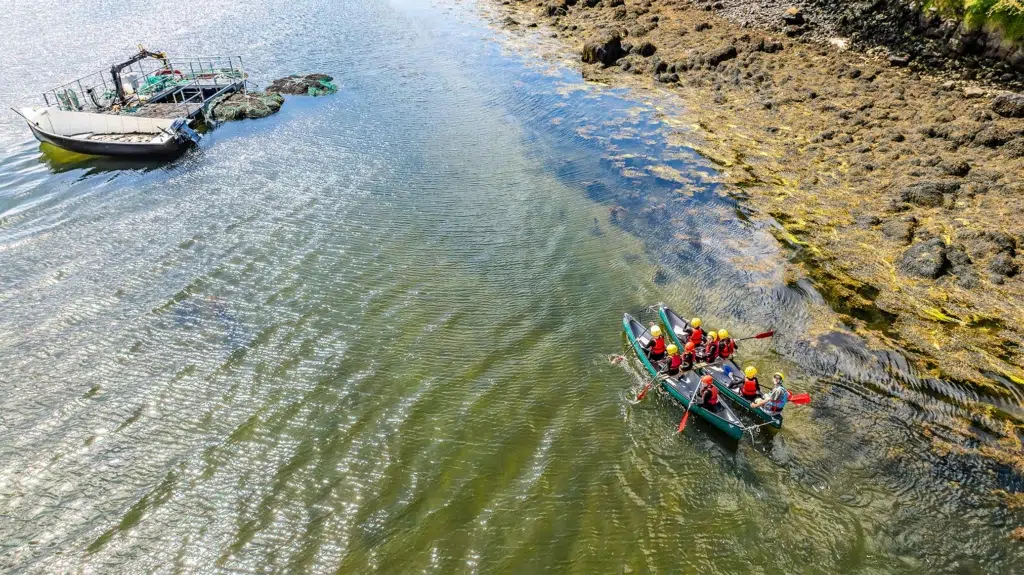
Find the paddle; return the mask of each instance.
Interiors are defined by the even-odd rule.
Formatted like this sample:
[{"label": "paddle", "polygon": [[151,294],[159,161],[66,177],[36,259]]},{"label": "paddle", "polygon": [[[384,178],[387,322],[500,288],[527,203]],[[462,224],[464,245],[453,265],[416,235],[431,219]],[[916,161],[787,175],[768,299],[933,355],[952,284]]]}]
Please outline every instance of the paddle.
[{"label": "paddle", "polygon": [[648,391],[654,383],[662,379],[663,379],[663,374],[659,374],[652,379],[638,395],[637,398],[638,401],[643,400],[646,395]]},{"label": "paddle", "polygon": [[754,336],[736,339],[735,341],[744,341],[752,339],[762,339],[772,337],[775,333],[774,329],[766,332],[760,333]]},{"label": "paddle", "polygon": [[684,429],[687,423],[690,412],[690,408],[693,404],[693,402],[697,394],[700,389],[701,385],[697,385],[694,392],[689,401],[686,410],[678,428],[676,433],[681,433]]}]

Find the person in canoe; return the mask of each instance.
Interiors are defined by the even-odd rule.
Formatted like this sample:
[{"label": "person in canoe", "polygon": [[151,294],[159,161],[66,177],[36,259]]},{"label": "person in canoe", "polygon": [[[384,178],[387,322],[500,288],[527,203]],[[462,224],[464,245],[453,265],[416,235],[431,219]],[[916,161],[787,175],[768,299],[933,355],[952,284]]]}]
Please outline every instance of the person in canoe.
[{"label": "person in canoe", "polygon": [[781,414],[782,411],[789,399],[790,394],[783,384],[784,377],[781,372],[776,372],[773,376],[773,389],[765,396],[755,401],[751,405],[752,408],[762,408],[767,412],[773,415]]},{"label": "person in canoe", "polygon": [[701,318],[693,318],[690,323],[690,327],[684,331],[684,339],[694,343],[695,346],[701,346],[704,342],[705,334],[701,327],[702,323]]},{"label": "person in canoe", "polygon": [[718,407],[718,390],[714,384],[712,376],[708,375],[704,375],[701,379],[701,383],[697,393],[700,399],[700,405],[714,412]]},{"label": "person in canoe", "polygon": [[692,370],[694,365],[697,361],[696,352],[696,347],[693,342],[688,341],[684,346],[683,365],[683,370],[686,371]]},{"label": "person in canoe", "polygon": [[761,398],[761,392],[759,382],[757,378],[757,369],[753,366],[747,366],[744,371],[746,377],[740,389],[740,395],[749,401],[753,401]]},{"label": "person in canoe", "polygon": [[710,363],[716,361],[719,357],[719,348],[720,346],[717,332],[714,330],[710,330],[707,335],[707,342],[703,351],[703,358],[705,362]]},{"label": "person in canoe", "polygon": [[649,360],[656,362],[664,359],[666,352],[666,343],[665,338],[659,326],[655,325],[651,325],[649,332],[653,338],[648,343],[644,345],[645,352]]},{"label": "person in canoe", "polygon": [[718,331],[718,339],[719,343],[718,348],[718,355],[723,359],[728,359],[735,353],[737,346],[735,340],[731,338],[727,330],[723,329]]},{"label": "person in canoe", "polygon": [[668,359],[662,372],[672,377],[679,376],[683,362],[683,358],[680,356],[678,348],[675,344],[669,344],[667,347]]}]

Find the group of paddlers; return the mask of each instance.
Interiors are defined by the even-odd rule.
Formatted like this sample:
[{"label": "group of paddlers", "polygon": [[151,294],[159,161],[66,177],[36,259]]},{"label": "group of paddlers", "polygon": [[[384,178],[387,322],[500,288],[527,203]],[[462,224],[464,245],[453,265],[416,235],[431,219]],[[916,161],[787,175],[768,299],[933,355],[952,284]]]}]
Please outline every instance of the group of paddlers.
[{"label": "group of paddlers", "polygon": [[[683,353],[679,353],[678,345],[667,343],[660,327],[652,323],[648,330],[653,338],[642,346],[649,360],[658,365],[665,359],[660,371],[672,378],[692,369],[699,362],[710,364],[720,359],[727,360],[734,355],[738,347],[726,329],[703,331],[701,318],[693,318],[678,340],[685,341]],[[744,369],[744,379],[731,381],[730,387],[750,403],[752,408],[761,408],[772,414],[780,414],[789,398],[789,393],[785,388],[781,371],[773,374],[773,388],[767,395],[763,394],[757,377],[758,371],[752,364]],[[718,392],[711,375],[703,375],[697,394],[701,404],[713,410],[719,405]]]}]

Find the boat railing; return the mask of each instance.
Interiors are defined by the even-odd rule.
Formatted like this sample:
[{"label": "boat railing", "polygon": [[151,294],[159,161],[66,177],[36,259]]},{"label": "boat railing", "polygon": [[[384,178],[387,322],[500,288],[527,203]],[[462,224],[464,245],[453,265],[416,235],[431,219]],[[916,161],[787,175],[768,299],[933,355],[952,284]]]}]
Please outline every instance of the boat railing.
[{"label": "boat railing", "polygon": [[[131,91],[126,107],[135,108],[143,106],[148,102],[179,91],[173,89],[192,85],[208,88],[219,88],[245,82],[246,76],[240,55],[181,59],[166,59],[139,61],[119,71],[122,78],[128,78]],[[92,73],[44,92],[43,99],[47,107],[56,105],[60,110],[98,112],[110,109],[117,101],[113,79],[109,70]]]}]

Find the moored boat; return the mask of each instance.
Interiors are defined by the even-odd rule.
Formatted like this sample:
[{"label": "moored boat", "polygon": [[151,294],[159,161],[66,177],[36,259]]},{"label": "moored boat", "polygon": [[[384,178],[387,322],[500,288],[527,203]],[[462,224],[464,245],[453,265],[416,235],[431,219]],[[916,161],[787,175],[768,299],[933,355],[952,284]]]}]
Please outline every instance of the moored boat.
[{"label": "moored boat", "polygon": [[[739,385],[743,383],[742,370],[732,359],[720,359],[700,369],[713,377],[716,386],[722,394],[772,427],[778,429],[782,427],[782,416],[772,414],[760,408],[752,408],[751,402],[741,396],[738,391]],[[681,348],[686,333],[690,326],[688,322],[670,309],[664,306],[659,306],[659,315],[673,341]]]},{"label": "moored boat", "polygon": [[245,90],[246,76],[238,57],[220,57],[173,61],[161,52],[151,52],[141,47],[139,52],[128,59],[111,67],[109,71],[95,72],[42,93],[44,106],[23,108],[15,111],[26,121],[37,140],[73,152],[90,155],[146,158],[174,156],[201,138],[192,127],[209,122],[211,107],[230,94]]},{"label": "moored boat", "polygon": [[[690,401],[699,385],[700,376],[693,371],[689,371],[677,378],[666,378],[660,382],[668,393],[686,407],[716,428],[722,431],[732,438],[738,440],[742,436],[744,429],[742,423],[726,402],[719,401],[718,408],[713,411],[702,406],[695,401],[691,407]],[[623,326],[632,348],[638,357],[652,377],[657,376],[658,370],[646,356],[643,350],[643,345],[650,340],[650,336],[644,326],[628,314],[624,314],[623,321]]]}]

